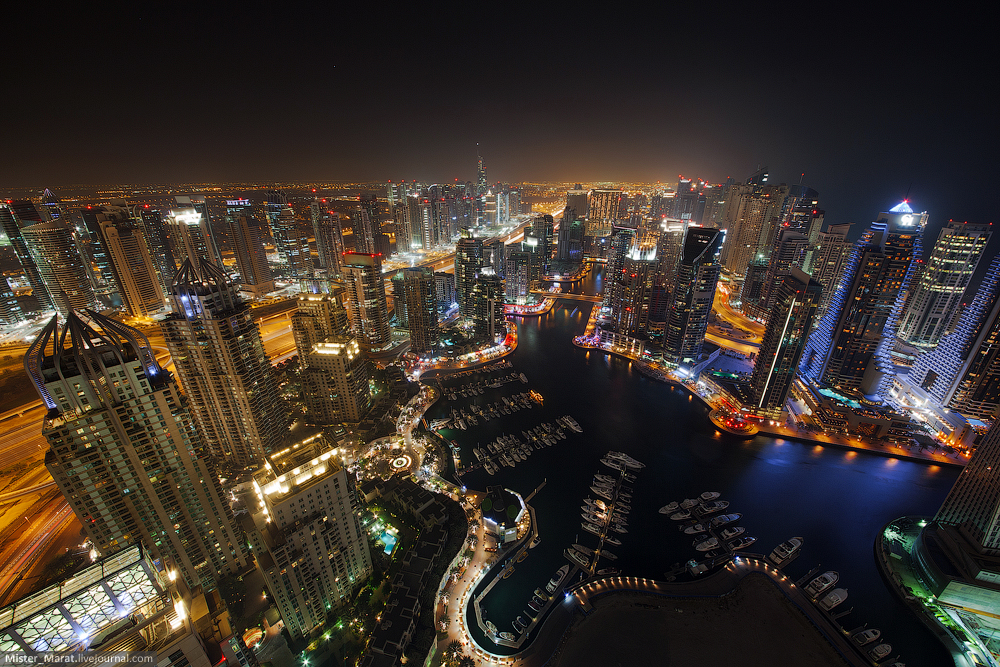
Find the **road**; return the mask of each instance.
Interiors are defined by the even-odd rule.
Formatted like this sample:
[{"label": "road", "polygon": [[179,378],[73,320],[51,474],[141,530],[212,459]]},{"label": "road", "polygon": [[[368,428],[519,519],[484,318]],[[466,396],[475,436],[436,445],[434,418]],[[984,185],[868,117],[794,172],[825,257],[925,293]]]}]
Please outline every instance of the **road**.
[{"label": "road", "polygon": [[756,321],[749,319],[742,314],[732,309],[729,302],[731,287],[724,283],[719,282],[713,304],[713,310],[719,319],[739,328],[750,332],[753,336],[746,342],[760,343],[766,326]]}]

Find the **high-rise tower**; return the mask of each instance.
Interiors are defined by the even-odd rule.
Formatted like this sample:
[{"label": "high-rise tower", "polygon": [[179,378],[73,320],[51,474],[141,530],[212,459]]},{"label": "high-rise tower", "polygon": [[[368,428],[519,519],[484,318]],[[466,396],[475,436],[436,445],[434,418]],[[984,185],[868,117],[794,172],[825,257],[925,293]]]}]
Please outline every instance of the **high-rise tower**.
[{"label": "high-rise tower", "polygon": [[157,273],[144,238],[140,222],[131,218],[127,209],[120,207],[105,207],[104,211],[96,216],[96,222],[104,249],[107,254],[115,283],[129,313],[135,317],[146,317],[165,308],[164,296],[157,277]]},{"label": "high-rise tower", "polygon": [[221,255],[216,245],[210,222],[203,212],[190,205],[173,207],[166,215],[164,220],[166,229],[174,250],[173,255],[175,260],[181,265],[186,259],[196,266],[203,257],[206,261],[217,262],[221,267]]},{"label": "high-rise tower", "polygon": [[780,415],[797,372],[797,366],[811,328],[812,320],[820,298],[822,288],[818,281],[812,279],[797,267],[792,266],[774,291],[774,295],[763,338],[750,380],[751,396],[751,410],[760,415],[775,418]]},{"label": "high-rise tower", "polygon": [[823,290],[820,303],[814,318],[814,324],[823,317],[843,276],[845,268],[853,249],[853,245],[846,239],[851,223],[846,224],[830,225],[826,232],[819,232],[811,263],[812,275],[822,286]]},{"label": "high-rise tower", "polygon": [[[316,199],[311,203],[310,208],[313,229],[319,260],[320,267],[325,270],[328,278],[333,278],[340,275],[342,268],[342,257],[345,251],[341,225],[339,215],[331,210],[325,199]],[[399,240],[397,233],[397,245]],[[409,246],[407,241],[407,251]]]},{"label": "high-rise tower", "polygon": [[60,331],[55,317],[29,347],[24,367],[49,411],[41,430],[51,446],[44,463],[96,548],[106,556],[139,539],[156,557],[177,568],[190,587],[199,584],[212,591],[221,576],[241,570],[247,563],[245,545],[233,525],[232,514],[217,477],[203,456],[200,435],[170,373],[160,368],[145,336],[135,329],[90,311],[88,323],[73,311]]},{"label": "high-rise tower", "polygon": [[56,309],[67,316],[70,310],[92,308],[98,304],[83,261],[80,255],[71,230],[61,219],[26,226],[20,230],[41,279],[48,291]]},{"label": "high-rise tower", "polygon": [[837,291],[826,313],[809,339],[800,369],[804,375],[818,382],[843,389],[859,389],[866,394],[884,396],[891,382],[892,364],[890,355],[903,302],[903,295],[908,286],[915,260],[921,253],[921,235],[927,219],[927,213],[915,214],[905,201],[889,211],[881,213],[855,247]]},{"label": "high-rise tower", "polygon": [[306,357],[306,368],[302,373],[303,395],[309,421],[319,424],[332,424],[342,422],[360,422],[371,407],[372,399],[370,381],[372,366],[361,350],[357,336],[336,334],[314,345]]},{"label": "high-rise tower", "polygon": [[948,330],[991,235],[990,225],[972,225],[951,221],[941,229],[930,256],[919,277],[911,289],[912,294],[908,302],[908,308],[901,318],[898,336],[901,340],[918,347],[931,348],[937,345],[941,338]]},{"label": "high-rise tower", "polygon": [[350,327],[347,311],[343,304],[344,289],[340,287],[332,294],[320,294],[302,293],[297,300],[297,312],[291,316],[293,335],[299,357],[300,366],[305,367],[307,357],[316,343],[323,342],[327,337],[348,333]]},{"label": "high-rise tower", "polygon": [[0,203],[0,228],[5,233],[17,259],[21,266],[27,281],[42,310],[54,310],[56,306],[45,284],[30,252],[21,230],[23,226],[34,224],[34,221],[22,222],[15,209],[6,203]]},{"label": "high-rise tower", "polygon": [[288,418],[257,325],[253,320],[250,306],[241,299],[235,286],[221,269],[203,259],[197,268],[186,259],[173,281],[171,293],[175,311],[161,323],[167,347],[171,354],[184,391],[190,400],[193,416],[205,443],[214,455],[235,469],[260,463],[265,455],[280,448],[287,434]]},{"label": "high-rise tower", "polygon": [[355,207],[352,217],[352,227],[354,242],[354,249],[356,253],[371,254],[376,253],[376,236],[381,233],[380,215],[376,198],[372,195],[359,196],[359,204]]},{"label": "high-rise tower", "polygon": [[456,245],[455,256],[455,274],[457,299],[462,317],[470,317],[472,313],[471,295],[477,275],[484,265],[484,249],[482,239],[467,237],[462,237]]},{"label": "high-rise tower", "polygon": [[410,333],[410,350],[418,354],[432,352],[437,348],[440,341],[434,273],[430,267],[403,268],[403,291],[406,304],[407,320]]},{"label": "high-rise tower", "polygon": [[264,248],[265,229],[261,221],[254,216],[250,200],[242,199],[227,200],[227,223],[243,290],[249,292],[258,297],[273,291],[275,286]]},{"label": "high-rise tower", "polygon": [[312,263],[307,234],[300,227],[286,195],[283,191],[272,191],[267,193],[266,214],[276,249],[284,264],[284,275],[289,278],[306,278],[312,275]]},{"label": "high-rise tower", "polygon": [[350,308],[352,329],[364,345],[372,350],[386,346],[391,340],[391,332],[388,316],[388,307],[384,283],[381,273],[381,259],[380,255],[349,252],[344,255],[343,269],[347,288],[348,301]]},{"label": "high-rise tower", "polygon": [[664,335],[664,356],[678,363],[689,363],[699,358],[714,298],[720,267],[718,257],[726,234],[722,230],[697,227],[689,227],[686,232],[682,251],[678,265],[670,310]]},{"label": "high-rise tower", "polygon": [[371,574],[372,566],[367,535],[361,526],[352,499],[355,495],[350,478],[332,446],[320,436],[316,441],[302,445],[269,461],[253,478],[260,509],[253,517],[255,528],[253,539],[258,566],[292,637],[297,639],[308,636],[311,630],[325,623],[330,611],[348,601],[353,591]]},{"label": "high-rise tower", "polygon": [[726,239],[722,252],[722,263],[731,274],[743,275],[751,262],[759,258],[768,259],[781,221],[781,215],[788,189],[786,185],[768,185],[768,173],[765,168],[752,176],[743,184],[730,187],[728,200],[725,209],[725,216],[720,226],[727,230]]}]

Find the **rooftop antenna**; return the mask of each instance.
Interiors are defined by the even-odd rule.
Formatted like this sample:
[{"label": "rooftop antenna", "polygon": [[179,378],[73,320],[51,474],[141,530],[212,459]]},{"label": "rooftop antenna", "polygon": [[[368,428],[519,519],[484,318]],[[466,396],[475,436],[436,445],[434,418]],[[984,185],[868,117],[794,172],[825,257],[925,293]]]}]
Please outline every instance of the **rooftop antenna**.
[{"label": "rooftop antenna", "polygon": [[804,172],[800,174],[800,179],[799,184],[801,187],[804,176]]}]

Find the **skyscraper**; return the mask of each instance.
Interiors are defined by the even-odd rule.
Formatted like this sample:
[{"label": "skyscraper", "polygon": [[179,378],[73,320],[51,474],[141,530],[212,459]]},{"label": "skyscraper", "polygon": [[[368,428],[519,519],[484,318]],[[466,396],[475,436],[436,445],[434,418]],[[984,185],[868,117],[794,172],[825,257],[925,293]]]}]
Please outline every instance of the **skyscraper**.
[{"label": "skyscraper", "polygon": [[590,191],[589,196],[587,217],[588,221],[587,234],[593,236],[606,236],[610,234],[613,224],[622,217],[621,206],[623,195],[622,190],[595,189]]},{"label": "skyscraper", "polygon": [[695,227],[689,227],[686,232],[677,272],[664,338],[664,356],[678,363],[689,363],[699,358],[716,289],[720,268],[718,257],[723,243],[725,234],[723,230]]},{"label": "skyscraper", "polygon": [[656,268],[656,246],[634,246],[624,260],[623,271],[617,279],[621,287],[616,292],[616,300],[611,304],[612,310],[611,314],[617,333],[634,338],[646,338],[648,333],[648,321]]},{"label": "skyscraper", "polygon": [[824,316],[828,306],[832,299],[843,276],[845,268],[853,250],[853,245],[846,239],[851,223],[828,226],[827,232],[820,232],[812,259],[812,276],[822,285],[823,291],[820,303],[814,318],[814,323]]},{"label": "skyscraper", "polygon": [[352,217],[352,227],[354,242],[354,249],[355,253],[371,254],[376,252],[375,243],[375,236],[381,233],[380,216],[376,198],[372,195],[359,196],[359,204],[355,207]]},{"label": "skyscraper", "polygon": [[218,578],[246,566],[246,546],[233,526],[231,510],[214,471],[203,457],[200,435],[170,373],[160,368],[145,336],[139,331],[90,311],[88,324],[73,311],[60,331],[54,317],[30,346],[25,357],[25,369],[49,411],[41,427],[50,445],[45,464],[96,548],[106,556],[139,539],[153,555],[179,570],[187,585],[215,589]]},{"label": "skyscraper", "polygon": [[391,334],[385,288],[381,273],[381,259],[380,255],[349,252],[344,255],[343,267],[351,316],[351,324],[353,332],[367,348],[378,349],[387,345],[391,340]]},{"label": "skyscraper", "polygon": [[291,316],[293,333],[300,366],[305,367],[308,355],[315,344],[323,341],[330,336],[348,333],[350,326],[348,316],[343,304],[343,288],[339,288],[336,292],[329,294],[317,294],[303,293],[298,297],[297,312]]},{"label": "skyscraper", "polygon": [[927,220],[927,213],[915,214],[905,201],[888,212],[882,212],[857,244],[847,265],[838,289],[825,315],[809,338],[800,369],[804,375],[818,382],[843,389],[858,389],[868,395],[885,395],[891,382],[892,364],[890,354],[902,305],[901,295],[908,287],[915,258],[920,256],[922,232]]},{"label": "skyscraper", "polygon": [[456,293],[461,315],[465,317],[470,317],[472,313],[471,294],[477,276],[484,265],[484,251],[482,239],[465,236],[457,242],[455,254],[455,269]]},{"label": "skyscraper", "polygon": [[576,184],[575,188],[567,192],[565,209],[573,209],[577,218],[586,218],[589,213],[589,192],[583,189],[580,184]]},{"label": "skyscraper", "polygon": [[[935,517],[935,522],[940,525],[962,527],[977,545],[981,554],[995,555],[1000,548],[1000,420],[988,432],[963,470]],[[995,583],[993,578],[985,580]]]},{"label": "skyscraper", "polygon": [[[345,251],[341,225],[339,215],[331,210],[325,199],[316,199],[311,204],[311,214],[314,236],[318,252],[320,268],[325,270],[328,278],[340,276],[342,257]],[[409,250],[409,240],[406,238],[406,250]],[[397,232],[397,248],[401,240]]]},{"label": "skyscraper", "polygon": [[760,297],[755,308],[750,308],[750,315],[766,321],[772,313],[778,290],[785,277],[790,274],[792,268],[803,269],[806,259],[809,246],[808,235],[798,229],[790,227],[785,227],[780,230],[769,259]]},{"label": "skyscraper", "polygon": [[0,324],[7,326],[13,325],[24,320],[24,315],[15,295],[11,289],[6,277],[0,274]]},{"label": "skyscraper", "polygon": [[[29,250],[21,230],[25,225],[11,206],[6,203],[0,203],[0,227],[7,237],[28,283],[42,310],[54,310],[56,306],[39,272],[34,259]],[[27,221],[28,226],[34,221]]]},{"label": "skyscraper", "polygon": [[751,396],[751,408],[756,414],[777,419],[784,407],[790,388],[796,377],[797,367],[809,333],[822,290],[821,284],[793,265],[783,277],[780,283],[774,291],[773,305],[769,313],[763,338],[750,380]]},{"label": "skyscraper", "polygon": [[724,218],[720,226],[727,230],[726,239],[721,258],[722,263],[730,273],[742,276],[750,262],[758,258],[768,259],[770,254],[777,231],[780,226],[782,209],[789,188],[785,185],[767,185],[768,175],[766,169],[753,175],[743,184],[730,187]]},{"label": "skyscraper", "polygon": [[907,309],[900,321],[899,338],[914,346],[929,348],[936,346],[949,327],[957,313],[961,300],[991,236],[990,225],[972,225],[950,221],[941,229],[928,261],[912,287]]},{"label": "skyscraper", "polygon": [[203,258],[211,262],[218,262],[221,267],[221,255],[216,245],[209,221],[202,212],[192,206],[177,206],[168,211],[164,220],[166,229],[173,247],[173,257],[180,265],[187,259],[195,266]]},{"label": "skyscraper", "polygon": [[532,253],[522,250],[513,244],[508,250],[503,274],[504,278],[506,301],[509,303],[522,305],[528,302],[532,281],[531,277],[532,271],[531,267],[534,260]]},{"label": "skyscraper", "polygon": [[987,420],[997,418],[1000,407],[1000,258],[995,256],[972,302],[959,318],[952,332],[942,337],[938,345],[918,356],[909,372],[898,380],[904,389],[918,388],[938,406],[948,407],[965,415]]},{"label": "skyscraper", "polygon": [[224,267],[219,240],[205,197],[198,195],[191,196],[175,196],[175,201],[179,209],[184,211],[192,209],[199,214],[201,223],[201,231],[210,241],[206,241],[206,247],[216,254],[205,258],[220,267]]},{"label": "skyscraper", "polygon": [[408,328],[410,333],[410,350],[418,354],[432,352],[437,348],[440,342],[440,332],[438,321],[437,303],[433,268],[425,267],[403,268],[403,288],[406,307]]},{"label": "skyscraper", "polygon": [[226,218],[243,290],[249,292],[258,297],[274,291],[275,285],[267,259],[264,247],[265,230],[261,221],[254,216],[250,200],[242,199],[228,200]]},{"label": "skyscraper", "polygon": [[502,281],[491,273],[484,272],[483,275],[478,276],[472,291],[471,299],[473,328],[476,340],[493,344],[502,342],[506,337],[507,331],[503,285]]},{"label": "skyscraper", "polygon": [[286,195],[283,191],[271,191],[267,193],[266,212],[271,233],[276,249],[284,264],[283,272],[287,278],[305,278],[311,276],[313,268],[307,235],[300,227]]},{"label": "skyscraper", "polygon": [[257,325],[253,320],[250,306],[241,299],[235,286],[221,269],[203,259],[197,268],[186,259],[174,279],[171,290],[174,312],[160,324],[185,393],[191,401],[192,414],[205,443],[214,455],[236,470],[258,464],[266,454],[280,449],[287,434],[288,418]]},{"label": "skyscraper", "polygon": [[255,552],[258,566],[292,637],[299,639],[307,637],[312,629],[326,622],[329,611],[348,601],[353,591],[371,574],[372,566],[367,536],[360,525],[352,499],[352,481],[336,455],[334,447],[319,436],[315,441],[272,459],[254,477],[254,486],[261,510],[253,516]]},{"label": "skyscraper", "polygon": [[24,227],[20,230],[41,279],[48,291],[56,309],[65,315],[74,309],[83,309],[95,307],[97,302],[90,280],[74,239],[71,229],[60,219]]},{"label": "skyscraper", "polygon": [[127,209],[120,207],[105,207],[104,211],[96,216],[96,222],[104,249],[107,254],[117,290],[130,314],[135,317],[146,317],[165,308],[164,296],[139,221],[131,218]]},{"label": "skyscraper", "polygon": [[148,205],[135,204],[131,209],[130,215],[132,219],[141,221],[143,229],[143,234],[157,274],[158,282],[164,295],[169,292],[169,287],[177,268],[170,245],[166,228],[159,209],[152,208]]},{"label": "skyscraper", "polygon": [[303,395],[309,421],[318,424],[332,424],[342,422],[360,422],[372,405],[371,387],[369,382],[371,374],[369,360],[362,354],[357,337],[351,335],[335,334],[314,345],[306,358],[306,369],[302,372]]}]

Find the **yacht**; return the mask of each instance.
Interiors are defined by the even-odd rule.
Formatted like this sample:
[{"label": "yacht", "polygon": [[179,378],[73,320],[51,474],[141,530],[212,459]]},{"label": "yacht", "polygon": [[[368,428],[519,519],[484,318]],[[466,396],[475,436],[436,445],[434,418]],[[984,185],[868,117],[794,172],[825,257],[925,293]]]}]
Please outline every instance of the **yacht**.
[{"label": "yacht", "polygon": [[605,558],[611,560],[616,560],[618,556],[608,551],[602,550],[599,555],[600,557]]},{"label": "yacht", "polygon": [[732,550],[739,550],[747,547],[754,543],[758,539],[755,537],[749,536],[745,536],[735,540],[727,543],[728,547]]},{"label": "yacht", "polygon": [[700,500],[697,498],[690,499],[686,499],[680,503],[680,510],[688,510],[694,507],[699,504]]},{"label": "yacht", "polygon": [[742,518],[742,514],[738,513],[733,513],[731,514],[721,515],[713,518],[710,524],[712,528],[717,528],[727,524],[735,522]]},{"label": "yacht", "polygon": [[707,526],[701,523],[697,523],[683,527],[683,531],[685,534],[692,535],[699,533],[707,532]]},{"label": "yacht", "polygon": [[499,633],[500,638],[505,640],[508,641],[514,641],[514,635],[511,633],[506,631],[504,632]]},{"label": "yacht", "polygon": [[513,566],[509,566],[505,573],[503,574],[503,578],[505,579],[509,577],[509,576],[513,574],[515,568]]},{"label": "yacht", "polygon": [[859,646],[863,646],[877,640],[881,634],[880,630],[876,628],[864,630],[855,634],[852,638]]},{"label": "yacht", "polygon": [[491,634],[496,635],[497,633],[497,629],[495,625],[490,621],[486,621],[486,625],[488,630]]},{"label": "yacht", "polygon": [[534,589],[534,595],[538,597],[539,599],[544,601],[549,599],[549,596],[539,588]]},{"label": "yacht", "polygon": [[523,633],[526,628],[525,622],[521,616],[518,616],[513,623],[513,627],[519,634]]},{"label": "yacht", "polygon": [[700,499],[705,502],[713,501],[720,497],[721,494],[718,492],[705,492],[700,495]]},{"label": "yacht", "polygon": [[526,550],[521,552],[521,553],[517,558],[516,562],[520,562],[524,560],[527,556],[528,555],[527,550]]},{"label": "yacht", "polygon": [[686,520],[691,518],[691,512],[687,510],[682,510],[670,515],[670,519],[677,521]]},{"label": "yacht", "polygon": [[601,533],[600,527],[588,522],[581,523],[583,529],[599,537],[600,537]]},{"label": "yacht", "polygon": [[563,579],[569,572],[570,568],[568,564],[562,566],[556,573],[550,581],[545,587],[546,591],[553,594]]},{"label": "yacht", "polygon": [[533,539],[529,545],[529,548],[533,549],[533,548],[537,547],[541,540],[541,536],[540,535],[536,535]]},{"label": "yacht", "polygon": [[582,427],[571,416],[567,415],[563,417],[563,421],[566,425],[569,428],[575,432],[582,433]]},{"label": "yacht", "polygon": [[527,606],[533,611],[537,613],[541,611],[542,606],[538,605],[533,599],[528,602]]},{"label": "yacht", "polygon": [[828,571],[811,580],[804,588],[807,593],[814,598],[818,597],[839,581],[839,574],[835,571]]},{"label": "yacht", "polygon": [[589,569],[589,558],[572,548],[569,548],[564,551],[565,556],[574,563],[585,569]]},{"label": "yacht", "polygon": [[605,541],[613,545],[619,546],[622,544],[621,541],[609,535],[605,537]]},{"label": "yacht", "polygon": [[803,537],[794,537],[789,540],[777,546],[771,553],[769,557],[772,563],[780,567],[793,559],[797,555],[803,544]]},{"label": "yacht", "polygon": [[741,526],[727,528],[722,531],[722,535],[723,539],[728,540],[732,539],[742,534],[745,530],[745,528]]},{"label": "yacht", "polygon": [[695,542],[694,546],[699,551],[709,551],[718,547],[719,543],[718,539],[714,537],[709,537],[708,539],[698,538]]},{"label": "yacht", "polygon": [[881,643],[876,646],[867,652],[870,657],[873,661],[878,662],[887,657],[892,651],[892,645],[885,643]]},{"label": "yacht", "polygon": [[848,595],[847,591],[841,588],[837,588],[828,594],[819,601],[820,606],[824,609],[828,611],[841,604],[847,599]]},{"label": "yacht", "polygon": [[605,568],[597,571],[598,575],[606,576],[610,576],[620,574],[620,570],[616,568]]},{"label": "yacht", "polygon": [[572,544],[573,548],[582,553],[589,556],[593,554],[594,550],[588,547],[582,545],[576,544]]},{"label": "yacht", "polygon": [[729,505],[729,501],[713,501],[701,504],[698,509],[702,514],[711,514],[725,510]]},{"label": "yacht", "polygon": [[612,530],[617,533],[621,534],[625,534],[628,532],[627,529],[616,524],[616,525],[612,526],[611,529]]}]

